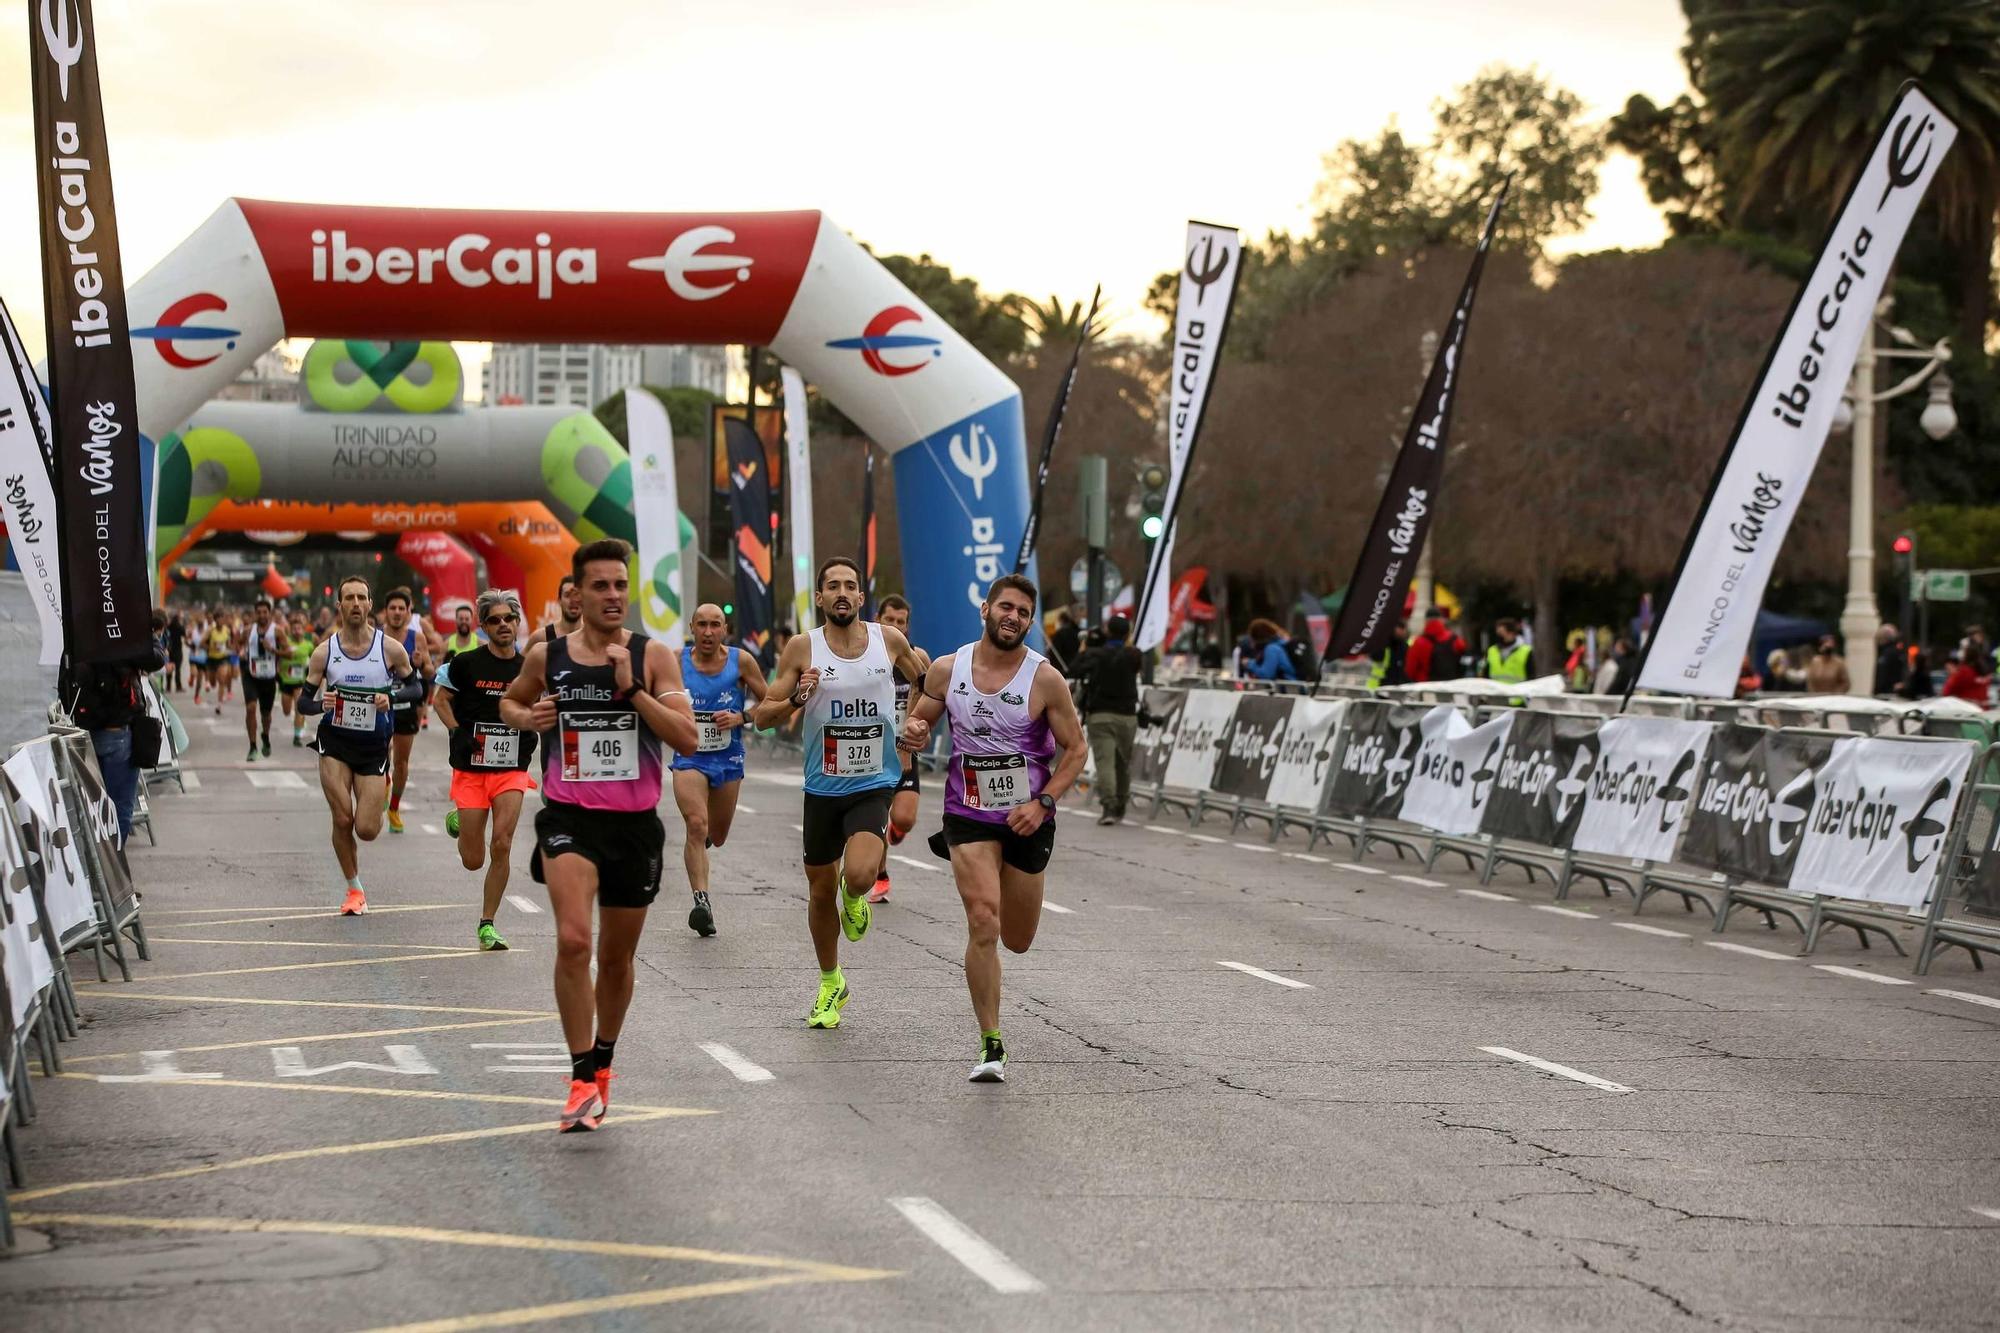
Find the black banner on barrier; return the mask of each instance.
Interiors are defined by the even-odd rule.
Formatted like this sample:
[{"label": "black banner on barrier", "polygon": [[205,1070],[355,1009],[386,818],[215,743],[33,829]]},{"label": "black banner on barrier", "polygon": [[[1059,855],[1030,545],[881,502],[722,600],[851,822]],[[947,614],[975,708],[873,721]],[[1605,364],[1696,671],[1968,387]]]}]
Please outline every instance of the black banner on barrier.
[{"label": "black banner on barrier", "polygon": [[1142,709],[1146,720],[1138,729],[1129,781],[1134,788],[1154,786],[1163,781],[1178,731],[1186,692],[1178,689],[1148,688],[1143,694]]},{"label": "black banner on barrier", "polygon": [[1561,849],[1569,847],[1584,809],[1589,776],[1597,761],[1597,719],[1524,711],[1516,713],[1506,746],[1502,750],[1481,831],[1489,835]]},{"label": "black banner on barrier", "polygon": [[1690,863],[1777,888],[1787,885],[1817,797],[1816,776],[1830,758],[1835,737],[1773,732],[1732,724],[1718,729],[1690,814],[1681,857]]},{"label": "black banner on barrier", "polygon": [[90,0],[43,0],[29,31],[49,380],[59,462],[57,471],[68,651],[75,663],[131,661],[149,653],[151,596],[142,497],[142,447],[110,166],[99,89],[94,20]]},{"label": "black banner on barrier", "polygon": [[1397,818],[1412,774],[1426,708],[1365,701],[1352,704],[1347,711],[1329,805],[1334,811],[1351,816]]},{"label": "black banner on barrier", "polygon": [[1222,735],[1222,746],[1211,787],[1215,792],[1257,802],[1266,800],[1295,701],[1293,697],[1246,693],[1238,698],[1236,708]]},{"label": "black banner on barrier", "polygon": [[135,894],[119,828],[117,809],[103,781],[92,744],[84,732],[68,732],[53,738],[57,756],[70,783],[69,823],[79,839],[90,838],[95,861],[115,911],[122,913],[130,905]]}]

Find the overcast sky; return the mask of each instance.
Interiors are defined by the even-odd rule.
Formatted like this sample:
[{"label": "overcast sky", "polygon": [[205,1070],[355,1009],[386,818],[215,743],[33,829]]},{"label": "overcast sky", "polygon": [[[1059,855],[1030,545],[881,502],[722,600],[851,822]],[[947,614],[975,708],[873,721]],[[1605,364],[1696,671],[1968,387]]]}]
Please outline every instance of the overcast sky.
[{"label": "overcast sky", "polygon": [[[1608,116],[1635,90],[1666,99],[1682,90],[1683,17],[1677,0],[1231,0],[845,0],[767,0],[751,5],[657,0],[340,0],[97,0],[99,48],[126,272],[135,280],[230,195],[331,202],[512,208],[678,210],[816,207],[880,251],[932,254],[989,290],[1083,298],[1102,279],[1114,315],[1134,316],[1149,278],[1173,264],[1187,217],[1226,222],[1253,234],[1301,227],[1323,153],[1343,138],[1371,135],[1393,114],[1412,132],[1428,128],[1430,103],[1491,63],[1534,65]],[[25,25],[19,10],[0,30],[0,155],[17,187],[0,193],[0,287],[33,350],[43,344]],[[1612,156],[1589,230],[1563,249],[1651,245],[1664,233],[1627,157]]]}]

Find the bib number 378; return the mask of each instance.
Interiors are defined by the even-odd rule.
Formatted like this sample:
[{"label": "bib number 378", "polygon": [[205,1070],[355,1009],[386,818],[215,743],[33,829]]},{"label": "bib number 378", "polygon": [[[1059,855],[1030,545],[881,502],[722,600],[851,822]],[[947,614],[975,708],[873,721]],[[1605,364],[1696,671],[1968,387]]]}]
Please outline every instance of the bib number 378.
[{"label": "bib number 378", "polygon": [[885,753],[885,729],[880,722],[860,725],[828,725],[823,728],[822,773],[826,777],[849,778],[874,776],[883,772]]}]

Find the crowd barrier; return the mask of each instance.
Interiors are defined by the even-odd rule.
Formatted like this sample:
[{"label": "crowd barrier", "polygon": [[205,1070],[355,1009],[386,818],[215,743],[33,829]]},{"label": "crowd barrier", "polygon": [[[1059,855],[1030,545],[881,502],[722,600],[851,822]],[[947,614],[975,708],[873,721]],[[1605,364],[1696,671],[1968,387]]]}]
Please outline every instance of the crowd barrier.
[{"label": "crowd barrier", "polygon": [[1914,966],[1921,974],[1946,946],[2000,955],[2000,902],[2000,751],[1988,716],[1772,699],[1714,702],[1639,696],[1621,713],[1622,699],[1556,694],[1514,705],[1494,691],[1447,686],[1362,697],[1309,697],[1256,690],[1168,686],[1146,690],[1132,777],[1134,797],[1199,823],[1213,813],[1228,814],[1232,831],[1261,821],[1271,840],[1303,830],[1309,846],[1344,838],[1358,861],[1379,846],[1432,867],[1441,856],[1458,856],[1487,883],[1502,866],[1547,877],[1560,901],[1581,881],[1630,895],[1635,913],[1660,893],[1705,913],[1718,934],[1739,909],[1794,922],[1810,955],[1830,928],[1852,929],[1864,948],[1877,936],[1903,955],[1901,929],[1922,928]]}]

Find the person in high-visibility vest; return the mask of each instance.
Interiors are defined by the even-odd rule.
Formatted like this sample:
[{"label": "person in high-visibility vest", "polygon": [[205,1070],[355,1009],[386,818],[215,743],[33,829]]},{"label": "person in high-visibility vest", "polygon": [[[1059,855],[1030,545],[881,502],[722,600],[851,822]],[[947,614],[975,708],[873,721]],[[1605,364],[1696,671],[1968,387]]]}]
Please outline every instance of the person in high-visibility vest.
[{"label": "person in high-visibility vest", "polygon": [[1528,678],[1532,653],[1531,647],[1521,639],[1519,623],[1512,619],[1501,619],[1495,626],[1497,642],[1488,647],[1486,655],[1486,673],[1489,679],[1502,684],[1517,684],[1525,682]]},{"label": "person in high-visibility vest", "polygon": [[1379,655],[1372,659],[1370,672],[1365,686],[1372,691],[1386,685],[1399,685],[1409,682],[1406,666],[1409,634],[1408,622],[1397,622],[1392,635],[1392,640]]}]

